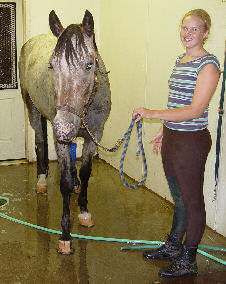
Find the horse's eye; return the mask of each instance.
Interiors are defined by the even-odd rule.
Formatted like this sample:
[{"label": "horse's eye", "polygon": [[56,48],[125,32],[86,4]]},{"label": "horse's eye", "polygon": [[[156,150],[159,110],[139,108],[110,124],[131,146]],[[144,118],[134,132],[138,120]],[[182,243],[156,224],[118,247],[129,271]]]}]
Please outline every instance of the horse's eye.
[{"label": "horse's eye", "polygon": [[89,70],[92,68],[93,64],[93,62],[89,62],[88,64],[87,62],[86,69]]},{"label": "horse's eye", "polygon": [[49,69],[53,69],[53,67],[51,63],[49,61],[49,66],[48,67]]}]

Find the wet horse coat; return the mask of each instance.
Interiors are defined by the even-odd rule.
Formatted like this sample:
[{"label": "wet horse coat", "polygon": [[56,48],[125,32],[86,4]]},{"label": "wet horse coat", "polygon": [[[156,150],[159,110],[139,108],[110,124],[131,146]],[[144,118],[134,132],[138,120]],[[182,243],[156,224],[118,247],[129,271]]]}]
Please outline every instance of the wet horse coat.
[{"label": "wet horse coat", "polygon": [[[81,128],[83,118],[97,141],[101,139],[105,122],[109,114],[111,105],[109,82],[104,64],[99,54],[95,43],[94,26],[93,18],[90,12],[86,11],[81,25],[69,25],[65,30],[53,10],[49,16],[49,24],[53,35],[39,35],[29,40],[22,48],[19,63],[20,79],[22,95],[28,109],[30,123],[35,132],[35,142],[37,158],[37,168],[38,178],[37,189],[46,189],[46,178],[48,170],[48,152],[46,132],[46,119],[50,120],[53,127],[55,146],[61,170],[60,190],[63,198],[62,234],[60,238],[59,252],[64,253],[72,253],[72,248],[66,243],[70,242],[70,210],[69,206],[70,196],[74,188],[81,187],[78,200],[81,212],[79,221],[82,225],[93,226],[91,215],[87,208],[87,193],[88,181],[91,173],[92,159],[96,146],[86,129]],[[84,137],[82,157],[82,164],[79,172],[80,182],[77,178],[77,172],[70,155],[70,143],[77,136]]]}]

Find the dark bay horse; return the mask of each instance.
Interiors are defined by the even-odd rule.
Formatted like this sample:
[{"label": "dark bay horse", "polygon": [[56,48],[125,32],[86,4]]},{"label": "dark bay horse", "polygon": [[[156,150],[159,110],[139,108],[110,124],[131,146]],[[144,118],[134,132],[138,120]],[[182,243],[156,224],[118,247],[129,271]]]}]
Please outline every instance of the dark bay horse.
[{"label": "dark bay horse", "polygon": [[[55,147],[61,171],[60,188],[63,200],[63,214],[61,223],[62,233],[59,242],[59,252],[63,254],[69,254],[73,252],[70,233],[70,210],[69,205],[71,193],[80,186],[78,201],[80,208],[79,220],[80,224],[89,227],[93,225],[92,217],[87,208],[87,188],[92,166],[92,159],[96,146],[86,129],[82,127],[84,121],[96,140],[100,141],[102,136],[105,122],[109,114],[111,106],[110,87],[106,69],[96,47],[94,31],[94,21],[91,13],[86,11],[81,25],[73,24],[64,29],[56,13],[52,10],[49,16],[49,24],[52,34],[36,36],[28,41],[22,48],[19,62],[20,80],[22,95],[28,110],[30,123],[35,132],[35,141],[37,160],[37,172],[38,176],[37,191],[46,190],[46,178],[48,170],[48,148],[46,132],[46,119],[50,120],[53,127]],[[70,142],[78,136],[84,138],[81,167],[79,171],[80,182],[77,177],[77,172],[70,155]]]}]

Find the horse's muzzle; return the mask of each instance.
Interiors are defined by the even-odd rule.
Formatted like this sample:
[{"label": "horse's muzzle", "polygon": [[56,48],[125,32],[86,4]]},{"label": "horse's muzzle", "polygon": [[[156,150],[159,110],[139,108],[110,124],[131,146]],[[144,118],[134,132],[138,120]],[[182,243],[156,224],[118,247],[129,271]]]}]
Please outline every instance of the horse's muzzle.
[{"label": "horse's muzzle", "polygon": [[54,133],[56,137],[59,142],[70,142],[75,138],[80,127],[81,121],[81,119],[77,116],[67,112],[63,111],[58,111],[56,116],[55,117],[52,122]]}]

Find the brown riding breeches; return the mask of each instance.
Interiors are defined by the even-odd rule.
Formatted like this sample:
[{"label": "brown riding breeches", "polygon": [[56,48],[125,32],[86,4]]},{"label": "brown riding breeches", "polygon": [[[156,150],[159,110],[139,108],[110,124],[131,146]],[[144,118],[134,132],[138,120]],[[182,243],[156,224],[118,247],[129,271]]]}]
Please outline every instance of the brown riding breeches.
[{"label": "brown riding breeches", "polygon": [[200,242],[205,228],[206,220],[206,216],[203,192],[203,186],[205,166],[206,160],[211,147],[211,137],[209,131],[206,129],[198,131],[177,131],[168,129],[164,126],[163,131],[162,152],[162,161],[166,177],[176,177],[184,205],[186,209],[186,219],[181,229],[180,235],[183,236],[186,232],[186,242],[188,246],[197,246]]}]

